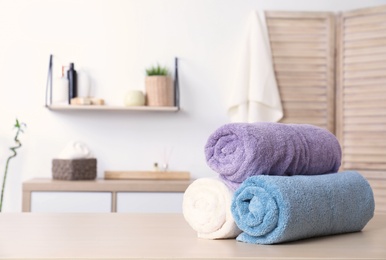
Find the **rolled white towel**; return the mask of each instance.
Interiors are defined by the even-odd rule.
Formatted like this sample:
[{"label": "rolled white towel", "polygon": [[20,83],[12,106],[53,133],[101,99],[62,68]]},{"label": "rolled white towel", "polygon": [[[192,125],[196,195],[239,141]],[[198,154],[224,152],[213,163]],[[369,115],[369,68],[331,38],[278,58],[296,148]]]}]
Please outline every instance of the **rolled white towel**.
[{"label": "rolled white towel", "polygon": [[212,178],[199,178],[189,185],[183,196],[183,214],[185,219],[192,228],[196,231],[199,238],[212,239],[217,239],[234,238],[242,232],[240,230],[236,225],[232,215],[230,208],[233,196],[233,192],[220,179]]}]

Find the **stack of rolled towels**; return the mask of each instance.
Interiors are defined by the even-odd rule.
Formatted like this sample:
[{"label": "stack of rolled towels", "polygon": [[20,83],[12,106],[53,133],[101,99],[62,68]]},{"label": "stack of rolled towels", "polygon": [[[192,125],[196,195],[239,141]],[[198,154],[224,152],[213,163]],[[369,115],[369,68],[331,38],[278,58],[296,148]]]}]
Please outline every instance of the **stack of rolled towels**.
[{"label": "stack of rolled towels", "polygon": [[355,171],[338,172],[341,162],[342,152],[337,138],[326,129],[306,124],[265,123],[234,123],[223,125],[209,136],[205,149],[207,163],[217,174],[211,178],[198,178],[185,191],[183,201],[183,214],[187,222],[197,233],[199,238],[214,239],[236,238],[240,242],[259,244],[274,244],[313,237],[361,231],[374,214],[374,199],[372,189],[364,177]]}]

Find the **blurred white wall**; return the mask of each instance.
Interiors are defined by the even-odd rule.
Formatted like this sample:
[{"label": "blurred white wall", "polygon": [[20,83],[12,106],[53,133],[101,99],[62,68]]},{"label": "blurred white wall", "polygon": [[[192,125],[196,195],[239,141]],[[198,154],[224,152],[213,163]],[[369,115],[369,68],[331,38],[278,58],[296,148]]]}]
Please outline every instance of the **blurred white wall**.
[{"label": "blurred white wall", "polygon": [[[6,188],[4,211],[21,211],[21,184],[23,180],[38,177],[51,177],[51,161],[70,140],[79,140],[87,143],[98,160],[98,177],[102,178],[104,170],[151,170],[154,161],[162,162],[164,151],[172,152],[169,163],[172,170],[186,170],[191,172],[193,178],[213,176],[214,172],[205,163],[204,146],[208,137],[216,128],[228,122],[226,111],[227,90],[236,66],[242,32],[250,10],[342,11],[385,4],[385,0],[334,0],[317,1],[295,0],[290,1],[234,0],[0,0],[0,176],[1,178],[14,133],[12,127],[16,117],[27,124],[26,132],[21,137],[23,145],[17,157],[11,161]],[[66,66],[68,62],[74,62],[77,70],[86,70],[92,78],[92,91],[94,95],[105,99],[107,104],[123,106],[123,98],[129,89],[144,89],[144,68],[158,62],[173,68],[174,57],[179,57],[179,72],[181,92],[181,111],[177,113],[133,112],[55,112],[47,110],[44,106],[45,89],[49,57],[51,53]]]}]

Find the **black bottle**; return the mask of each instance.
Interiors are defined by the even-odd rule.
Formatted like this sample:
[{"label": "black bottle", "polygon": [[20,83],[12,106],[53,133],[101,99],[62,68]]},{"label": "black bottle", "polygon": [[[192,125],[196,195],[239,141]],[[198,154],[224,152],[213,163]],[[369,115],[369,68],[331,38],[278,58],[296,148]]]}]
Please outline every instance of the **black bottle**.
[{"label": "black bottle", "polygon": [[77,73],[75,69],[74,68],[74,63],[70,63],[69,68],[67,72],[67,76],[69,83],[69,105],[70,103],[72,98],[77,97]]}]

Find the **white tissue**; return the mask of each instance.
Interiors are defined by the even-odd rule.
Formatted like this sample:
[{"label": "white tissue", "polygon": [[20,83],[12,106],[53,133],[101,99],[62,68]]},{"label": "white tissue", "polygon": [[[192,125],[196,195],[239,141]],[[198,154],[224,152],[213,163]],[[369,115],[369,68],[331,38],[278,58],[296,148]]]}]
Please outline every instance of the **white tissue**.
[{"label": "white tissue", "polygon": [[88,147],[84,143],[77,141],[70,141],[72,142],[68,143],[58,156],[58,159],[77,159],[88,158],[92,158],[92,155]]}]

